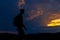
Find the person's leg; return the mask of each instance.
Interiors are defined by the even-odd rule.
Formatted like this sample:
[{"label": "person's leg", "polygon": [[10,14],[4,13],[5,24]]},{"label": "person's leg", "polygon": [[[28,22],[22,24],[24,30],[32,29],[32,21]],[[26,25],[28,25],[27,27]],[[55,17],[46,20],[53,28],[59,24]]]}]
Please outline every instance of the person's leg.
[{"label": "person's leg", "polygon": [[17,26],[18,36],[18,40],[22,39],[21,38],[19,26]]},{"label": "person's leg", "polygon": [[21,39],[24,40],[24,34],[25,36],[24,31],[22,28],[20,32],[21,35]]},{"label": "person's leg", "polygon": [[23,28],[21,26],[17,26],[18,33],[19,39],[22,39],[20,40],[24,39],[24,35],[25,36]]}]

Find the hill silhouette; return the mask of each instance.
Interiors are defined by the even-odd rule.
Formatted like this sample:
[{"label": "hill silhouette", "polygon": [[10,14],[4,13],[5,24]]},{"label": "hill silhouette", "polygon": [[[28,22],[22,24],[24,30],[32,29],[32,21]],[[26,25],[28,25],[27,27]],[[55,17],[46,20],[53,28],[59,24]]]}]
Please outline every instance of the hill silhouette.
[{"label": "hill silhouette", "polygon": [[[53,38],[54,39],[58,38],[59,36],[60,38],[60,32],[56,33],[41,33],[33,34],[25,35],[25,40],[33,40],[38,39],[36,40],[41,40],[46,39],[44,40],[48,39],[48,40]],[[18,35],[10,33],[0,33],[0,40],[17,40],[18,39]]]},{"label": "hill silhouette", "polygon": [[31,39],[32,40],[32,39],[35,40],[35,39],[39,40],[43,40],[46,39],[44,40],[49,39],[47,40],[52,39],[54,39],[60,37],[60,32],[58,33],[41,33],[35,34],[31,34],[27,36],[27,40]]},{"label": "hill silhouette", "polygon": [[12,40],[16,39],[17,35],[16,34],[6,33],[0,33],[0,40]]}]

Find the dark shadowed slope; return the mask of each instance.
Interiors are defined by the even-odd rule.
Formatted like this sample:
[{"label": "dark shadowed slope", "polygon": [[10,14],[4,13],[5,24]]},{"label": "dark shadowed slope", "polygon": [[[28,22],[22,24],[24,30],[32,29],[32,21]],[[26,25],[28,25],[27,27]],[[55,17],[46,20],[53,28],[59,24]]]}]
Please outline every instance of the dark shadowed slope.
[{"label": "dark shadowed slope", "polygon": [[[38,39],[36,40],[41,40],[46,39],[44,40],[48,39],[48,40],[53,38],[54,39],[58,38],[59,36],[60,38],[60,32],[58,33],[42,33],[34,34],[30,34],[25,36],[25,40],[33,40]],[[11,33],[0,33],[0,40],[7,40],[5,39],[12,40],[17,40],[17,37],[18,35]]]},{"label": "dark shadowed slope", "polygon": [[32,39],[35,40],[35,39],[39,40],[43,39],[41,40],[45,39],[49,39],[48,40],[53,38],[54,39],[58,38],[59,36],[60,38],[60,33],[39,33],[37,34],[31,34],[27,36],[27,40],[29,39],[32,40]]},{"label": "dark shadowed slope", "polygon": [[16,34],[6,33],[0,33],[0,40],[4,40],[8,39],[9,40],[14,39],[18,36]]},{"label": "dark shadowed slope", "polygon": [[0,40],[5,40],[6,39],[11,40],[12,39],[16,39],[17,35],[17,33],[16,32],[4,31],[0,31]]}]

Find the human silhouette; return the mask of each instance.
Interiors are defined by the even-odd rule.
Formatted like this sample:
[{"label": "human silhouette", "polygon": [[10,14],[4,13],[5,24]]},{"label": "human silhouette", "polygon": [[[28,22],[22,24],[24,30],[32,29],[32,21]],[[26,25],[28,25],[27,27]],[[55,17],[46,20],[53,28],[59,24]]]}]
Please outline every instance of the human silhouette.
[{"label": "human silhouette", "polygon": [[16,25],[18,32],[18,33],[20,40],[22,40],[23,39],[25,35],[24,36],[24,32],[23,27],[26,31],[26,29],[23,23],[23,19],[24,9],[20,9],[20,13],[14,18],[13,23],[15,27]]}]

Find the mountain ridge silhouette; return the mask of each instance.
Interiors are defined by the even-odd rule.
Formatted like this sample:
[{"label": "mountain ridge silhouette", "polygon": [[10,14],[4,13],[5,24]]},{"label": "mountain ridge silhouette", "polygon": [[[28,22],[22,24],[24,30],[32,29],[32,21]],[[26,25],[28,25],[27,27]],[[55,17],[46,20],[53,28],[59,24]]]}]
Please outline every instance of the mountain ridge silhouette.
[{"label": "mountain ridge silhouette", "polygon": [[[56,32],[58,33],[43,33],[31,34],[25,35],[25,40],[32,40],[39,39],[37,40],[44,39],[52,39],[53,38],[54,39],[60,37],[60,32]],[[17,40],[18,39],[18,35],[17,34],[7,33],[0,33],[0,40],[6,40],[4,39],[13,40]]]}]

